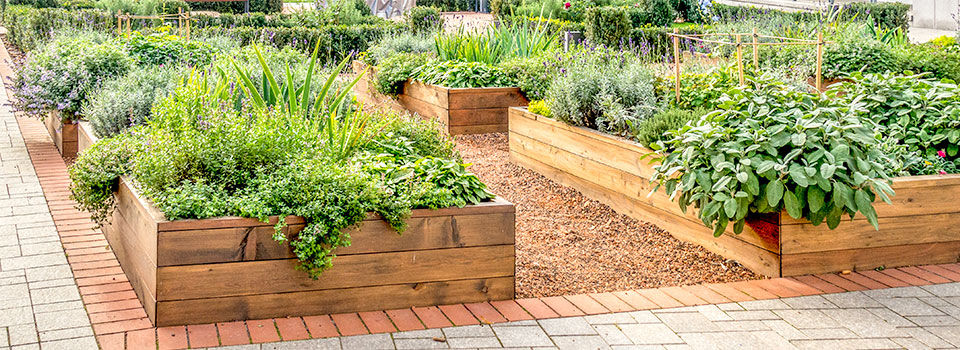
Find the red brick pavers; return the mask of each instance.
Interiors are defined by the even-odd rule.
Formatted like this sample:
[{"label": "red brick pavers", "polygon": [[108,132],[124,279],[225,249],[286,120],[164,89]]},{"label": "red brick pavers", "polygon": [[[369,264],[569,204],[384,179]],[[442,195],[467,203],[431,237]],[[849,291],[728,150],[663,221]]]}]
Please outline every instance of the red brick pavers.
[{"label": "red brick pavers", "polygon": [[803,295],[812,295],[881,288],[935,284],[960,280],[960,263],[857,272],[850,274],[828,274],[790,278],[588,294],[412,308],[370,312],[283,318],[155,328],[151,324],[102,233],[88,221],[89,214],[74,209],[75,203],[69,199],[69,183],[66,166],[39,120],[19,119],[21,129],[71,265],[100,346],[105,349],[180,349],[306,339],[489,323],[676,307],[714,303],[735,302]]}]

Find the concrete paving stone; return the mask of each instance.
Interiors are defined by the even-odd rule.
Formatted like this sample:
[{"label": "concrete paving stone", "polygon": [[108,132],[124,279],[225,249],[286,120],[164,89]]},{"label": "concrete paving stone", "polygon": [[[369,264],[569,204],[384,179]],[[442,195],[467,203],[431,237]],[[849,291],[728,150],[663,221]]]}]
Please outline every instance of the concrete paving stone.
[{"label": "concrete paving stone", "polygon": [[369,349],[373,350],[392,349],[396,349],[393,340],[387,332],[382,334],[378,334],[360,335],[344,337],[340,337],[341,346],[345,349]]},{"label": "concrete paving stone", "polygon": [[12,235],[16,235],[17,231],[16,230],[16,225],[12,224],[0,224],[0,235],[5,235],[3,236]]},{"label": "concrete paving stone", "polygon": [[920,316],[943,315],[945,314],[936,308],[924,302],[917,298],[911,297],[896,297],[892,298],[873,298],[877,301],[891,310],[902,316]]},{"label": "concrete paving stone", "polygon": [[718,326],[698,312],[688,312],[686,313],[673,313],[657,314],[657,317],[661,319],[665,325],[666,325],[676,333],[695,332],[711,332],[721,330]]},{"label": "concrete paving stone", "polygon": [[904,287],[881,289],[864,291],[863,293],[873,298],[887,298],[910,297],[923,297],[932,296],[934,295],[920,287],[914,286]]},{"label": "concrete paving stone", "polygon": [[635,319],[637,323],[659,323],[661,322],[652,312],[647,310],[637,311],[628,313]]},{"label": "concrete paving stone", "polygon": [[85,304],[80,300],[75,300],[64,302],[54,303],[39,305],[34,305],[33,309],[35,313],[41,313],[61,311],[69,310],[74,309],[83,309]]},{"label": "concrete paving stone", "polygon": [[930,293],[939,297],[960,297],[960,283],[946,283],[944,284],[930,285],[919,287]]},{"label": "concrete paving stone", "polygon": [[826,299],[819,295],[815,295],[811,296],[805,296],[781,299],[783,302],[794,309],[816,309],[837,308],[837,306]]},{"label": "concrete paving stone", "polygon": [[608,344],[615,345],[629,345],[633,343],[630,340],[620,329],[617,325],[594,325],[594,327],[597,332]]},{"label": "concrete paving stone", "polygon": [[34,343],[30,344],[26,344],[13,346],[9,349],[14,350],[40,350],[40,344],[38,343]]},{"label": "concrete paving stone", "polygon": [[50,213],[36,213],[34,214],[21,215],[17,217],[18,225],[22,225],[32,223],[36,224],[49,225],[53,223],[53,219]]},{"label": "concrete paving stone", "polygon": [[470,326],[463,326],[443,328],[441,336],[446,336],[446,338],[475,337],[483,337],[494,336],[494,332],[489,325],[472,325]]},{"label": "concrete paving stone", "polygon": [[661,346],[663,349],[668,350],[692,350],[693,348],[688,345],[684,344],[666,344]]},{"label": "concrete paving stone", "polygon": [[393,338],[396,339],[421,338],[425,338],[444,337],[443,332],[439,329],[426,329],[424,330],[420,330],[406,331],[393,333]]},{"label": "concrete paving stone", "polygon": [[537,320],[522,320],[520,321],[513,321],[509,322],[497,323],[496,326],[504,327],[525,326],[538,326]]},{"label": "concrete paving stone", "polygon": [[33,204],[35,205],[28,205],[14,206],[12,211],[14,215],[24,215],[29,214],[44,213],[49,211],[48,205],[43,204],[39,205]]},{"label": "concrete paving stone", "polygon": [[912,327],[916,325],[912,322],[887,308],[869,308],[865,309],[884,320],[886,322],[896,327]]},{"label": "concrete paving stone", "polygon": [[[954,326],[948,326],[946,327],[933,327],[925,328],[923,329],[931,333],[937,337],[949,343],[955,347],[960,348],[960,327]],[[904,328],[905,330],[910,328]]]},{"label": "concrete paving stone", "polygon": [[261,344],[248,344],[244,345],[238,345],[221,347],[215,348],[218,350],[262,350],[262,348]]},{"label": "concrete paving stone", "polygon": [[[568,317],[566,318],[545,319],[537,321],[548,336],[568,335],[596,335],[598,334],[594,328],[588,323],[584,317]],[[628,317],[632,320],[632,317]]]},{"label": "concrete paving stone", "polygon": [[907,316],[907,320],[908,319],[918,326],[925,327],[948,326],[960,326],[960,321],[953,317],[944,315],[945,316]]},{"label": "concrete paving stone", "polygon": [[28,298],[30,297],[28,285],[25,282],[20,284],[15,284],[0,286],[0,301],[9,300],[14,300]]},{"label": "concrete paving stone", "polygon": [[[29,182],[31,183],[7,184],[7,190],[11,196],[16,195],[36,194],[38,193],[42,194],[42,189],[39,183]],[[48,212],[46,217],[50,217]]]},{"label": "concrete paving stone", "polygon": [[624,312],[619,313],[604,314],[583,316],[586,321],[591,324],[616,324],[637,323],[637,321],[632,317],[630,313]]},{"label": "concrete paving stone", "polygon": [[751,311],[726,311],[726,314],[734,320],[740,321],[751,320],[761,320],[780,319],[777,315],[772,312],[768,310],[753,310]]},{"label": "concrete paving stone", "polygon": [[32,289],[39,289],[56,287],[69,286],[74,286],[77,284],[73,278],[65,278],[63,279],[51,280],[32,282],[28,282],[28,286]]},{"label": "concrete paving stone", "polygon": [[649,310],[652,312],[656,314],[657,313],[667,313],[688,312],[692,312],[696,311],[694,306],[684,306],[682,307],[675,307],[671,308],[659,309]]},{"label": "concrete paving stone", "polygon": [[504,347],[526,347],[549,346],[553,346],[552,342],[545,332],[538,326],[524,326],[502,327],[495,325],[492,328]]},{"label": "concrete paving stone", "polygon": [[858,338],[858,336],[850,330],[845,328],[826,328],[822,329],[807,329],[801,330],[807,337],[807,339],[851,339]]},{"label": "concrete paving stone", "polygon": [[[20,239],[20,243],[23,245],[30,244],[35,244],[51,242],[60,242],[59,236],[47,236],[45,237],[40,237],[32,238]],[[26,253],[22,255],[27,255]]]},{"label": "concrete paving stone", "polygon": [[945,306],[937,307],[937,309],[943,312],[947,315],[957,318],[960,318],[960,307],[954,306],[955,305],[951,305],[949,306]]},{"label": "concrete paving stone", "polygon": [[47,313],[39,313],[35,315],[37,327],[38,331],[44,331],[90,326],[90,322],[85,310],[78,310],[74,309]]},{"label": "concrete paving stone", "polygon": [[26,269],[36,267],[59,265],[67,264],[66,256],[62,253],[53,253],[51,254],[46,254],[5,258],[0,258],[0,265],[4,270],[13,269]]},{"label": "concrete paving stone", "polygon": [[788,341],[774,332],[771,331],[767,332],[739,332],[717,333],[691,333],[681,335],[685,342],[693,348],[698,349],[792,349],[796,348]]},{"label": "concrete paving stone", "polygon": [[12,234],[0,234],[0,247],[5,246],[12,246],[19,245],[19,243],[18,236],[14,233]]},{"label": "concrete paving stone", "polygon": [[682,343],[682,339],[665,325],[661,324],[628,324],[620,326],[621,331],[635,344],[677,344]]},{"label": "concrete paving stone", "polygon": [[[21,256],[20,249],[19,245],[10,246],[0,247],[0,259],[7,258],[12,258]],[[4,267],[6,269],[13,269],[15,268],[9,267]],[[3,267],[1,264],[0,267]]]},{"label": "concrete paving stone", "polygon": [[912,327],[908,328],[901,328],[900,330],[907,334],[912,338],[920,341],[927,346],[935,348],[947,348],[953,346],[955,346],[936,335],[925,329],[917,327]]},{"label": "concrete paving stone", "polygon": [[53,253],[63,253],[63,247],[59,241],[50,241],[46,242],[27,244],[21,244],[21,254],[25,256],[32,255],[46,254]]},{"label": "concrete paving stone", "polygon": [[78,287],[74,284],[48,288],[32,289],[30,290],[31,300],[36,304],[45,304],[65,302],[69,301],[80,300],[80,295]]},{"label": "concrete paving stone", "polygon": [[94,335],[92,327],[86,326],[87,327],[82,327],[58,330],[44,331],[39,333],[40,343],[56,340],[78,338],[85,337],[91,337]]},{"label": "concrete paving stone", "polygon": [[2,310],[0,313],[0,327],[6,327],[25,324],[31,324],[34,322],[32,310],[28,305],[24,307],[19,307]]},{"label": "concrete paving stone", "polygon": [[836,310],[822,310],[828,316],[860,336],[865,337],[901,337],[905,335],[895,327],[877,316],[864,309],[840,309]]},{"label": "concrete paving stone", "polygon": [[341,350],[340,339],[338,338],[324,338],[322,339],[314,339],[295,341],[262,344],[260,349],[267,350]]},{"label": "concrete paving stone", "polygon": [[9,337],[8,339],[7,328],[5,327],[0,327],[0,347],[7,347],[10,345],[8,341]]},{"label": "concrete paving stone", "polygon": [[804,339],[809,339],[808,335],[785,321],[781,320],[766,320],[762,321],[766,327],[772,330],[785,339],[789,340]]},{"label": "concrete paving stone", "polygon": [[791,325],[799,329],[812,328],[832,328],[841,327],[835,321],[819,310],[775,310],[772,312]]},{"label": "concrete paving stone", "polygon": [[827,300],[841,308],[853,308],[862,307],[866,308],[873,307],[881,307],[882,305],[876,301],[861,292],[846,292],[844,293],[827,294],[821,295]]},{"label": "concrete paving stone", "polygon": [[592,336],[558,336],[552,338],[558,349],[563,350],[599,350],[610,349],[610,346],[604,342],[603,338],[598,335],[594,335]]},{"label": "concrete paving stone", "polygon": [[[495,337],[470,337],[466,338],[447,338],[446,344],[451,348],[458,349],[492,348],[496,348],[501,346],[500,341]],[[398,350],[400,347],[399,340],[395,340],[398,341]]]},{"label": "concrete paving stone", "polygon": [[32,323],[15,325],[7,327],[9,335],[10,345],[19,345],[35,343],[39,342],[38,336],[35,325]]},{"label": "concrete paving stone", "polygon": [[21,240],[26,239],[46,237],[59,237],[59,234],[55,226],[51,224],[38,227],[34,227],[20,228],[17,229],[17,234]]},{"label": "concrete paving stone", "polygon": [[0,269],[0,278],[14,277],[17,276],[25,276],[25,271],[21,269],[19,270],[4,270]]},{"label": "concrete paving stone", "polygon": [[394,342],[396,349],[400,350],[413,349],[443,349],[450,348],[446,342],[437,341],[427,338],[407,338],[405,339],[395,339]]},{"label": "concrete paving stone", "polygon": [[13,220],[13,215],[14,215],[13,211],[13,207],[6,207],[0,206],[0,218]]},{"label": "concrete paving stone", "polygon": [[714,322],[721,331],[766,331],[771,329],[763,323],[765,320],[745,320],[743,321],[726,321]]},{"label": "concrete paving stone", "polygon": [[934,296],[932,297],[918,297],[918,299],[931,306],[938,307],[952,306],[952,304],[944,298]]},{"label": "concrete paving stone", "polygon": [[912,338],[891,338],[890,340],[900,345],[903,349],[910,350],[922,350],[933,349],[920,341]]},{"label": "concrete paving stone", "polygon": [[779,299],[770,299],[768,300],[757,300],[740,302],[739,304],[746,310],[765,310],[784,309],[788,309],[791,307]]},{"label": "concrete paving stone", "polygon": [[818,349],[816,350],[828,349],[901,349],[900,345],[888,339],[880,338],[872,339],[855,339],[833,340],[800,340],[792,341],[792,343],[801,349]]},{"label": "concrete paving stone", "polygon": [[715,305],[702,305],[694,308],[702,315],[707,319],[711,321],[727,321],[734,319],[728,315],[722,310]]},{"label": "concrete paving stone", "polygon": [[50,266],[27,269],[26,274],[27,280],[31,282],[49,280],[68,278],[73,278],[73,274],[69,265],[57,265],[55,266]]}]

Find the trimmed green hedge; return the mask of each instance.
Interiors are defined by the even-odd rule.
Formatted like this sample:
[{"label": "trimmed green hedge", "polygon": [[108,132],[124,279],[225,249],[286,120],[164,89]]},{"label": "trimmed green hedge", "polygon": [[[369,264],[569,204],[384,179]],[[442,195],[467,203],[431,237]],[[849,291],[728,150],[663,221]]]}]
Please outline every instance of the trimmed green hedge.
[{"label": "trimmed green hedge", "polygon": [[[880,3],[859,2],[843,5],[841,15],[844,20],[864,20],[871,17],[881,27],[887,29],[899,27],[906,31],[909,27],[909,20],[908,16],[910,5],[899,3]],[[723,21],[734,21],[742,19],[757,18],[773,16],[780,16],[790,18],[795,21],[817,21],[820,15],[814,12],[792,12],[748,6],[734,6],[714,3],[714,13]]]},{"label": "trimmed green hedge", "polygon": [[[234,1],[232,2],[197,2],[191,3],[192,9],[196,11],[216,11],[222,13],[233,13],[242,14],[244,11],[245,1]],[[250,12],[277,13],[282,11],[283,4],[283,0],[250,0]]]},{"label": "trimmed green hedge", "polygon": [[279,47],[290,46],[307,52],[312,51],[316,42],[320,40],[320,57],[327,62],[339,60],[345,55],[366,51],[370,43],[386,35],[400,32],[405,26],[400,23],[387,24],[346,26],[342,25],[332,25],[314,28],[296,27],[292,28],[286,27],[215,27],[199,28],[193,31],[195,36],[200,37],[211,35],[223,35],[237,39],[243,45],[254,43],[268,44]]},{"label": "trimmed green hedge", "polygon": [[107,31],[115,28],[116,21],[113,15],[105,11],[96,9],[83,9],[69,10],[61,8],[37,8],[26,6],[13,5],[7,7],[4,13],[3,22],[8,31],[7,37],[10,42],[22,51],[31,51],[44,41],[50,38],[51,33],[59,29],[70,28],[78,28]]}]

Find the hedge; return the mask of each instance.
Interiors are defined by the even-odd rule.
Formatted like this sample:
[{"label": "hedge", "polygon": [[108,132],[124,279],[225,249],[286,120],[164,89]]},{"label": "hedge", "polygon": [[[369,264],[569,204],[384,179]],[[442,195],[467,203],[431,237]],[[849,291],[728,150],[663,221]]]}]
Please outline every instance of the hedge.
[{"label": "hedge", "polygon": [[326,61],[334,61],[340,59],[347,54],[354,54],[366,51],[371,42],[375,41],[386,35],[395,34],[403,30],[404,25],[399,23],[373,25],[369,24],[349,26],[343,25],[332,25],[312,28],[302,27],[215,27],[197,28],[192,32],[198,37],[213,35],[223,35],[237,39],[243,45],[254,43],[267,44],[279,47],[290,46],[308,52],[312,50],[316,42],[320,39],[320,57]]},{"label": "hedge", "polygon": [[[234,1],[230,2],[191,2],[192,9],[196,11],[216,11],[222,13],[231,13],[242,14],[244,11],[245,1]],[[273,13],[278,13],[282,11],[283,5],[283,0],[250,0],[250,12]]]},{"label": "hedge", "polygon": [[[254,12],[245,14],[232,14],[228,13],[217,15],[196,14],[191,17],[196,21],[193,24],[194,28],[217,27],[238,27],[242,26],[249,27],[317,27],[329,25],[330,24],[319,24],[305,23],[295,15],[291,14],[267,14],[260,12]],[[362,24],[390,24],[389,20],[373,16],[363,18]]]},{"label": "hedge", "polygon": [[461,0],[416,0],[416,6],[431,7],[437,8],[444,12],[467,11],[476,11],[475,1]]},{"label": "hedge", "polygon": [[8,31],[7,37],[10,42],[22,51],[30,51],[49,38],[55,30],[67,28],[79,28],[95,30],[112,30],[117,25],[114,15],[106,11],[95,9],[83,9],[69,10],[61,8],[37,8],[26,6],[13,5],[4,10],[3,22]]},{"label": "hedge", "polygon": [[[879,3],[857,2],[843,5],[840,20],[865,20],[870,17],[881,27],[887,29],[900,27],[905,31],[909,28],[909,20],[908,16],[910,5],[899,3]],[[779,16],[787,17],[794,21],[815,21],[819,19],[820,14],[815,12],[792,12],[748,6],[734,6],[714,3],[714,13],[724,21],[735,21],[745,19]]]}]

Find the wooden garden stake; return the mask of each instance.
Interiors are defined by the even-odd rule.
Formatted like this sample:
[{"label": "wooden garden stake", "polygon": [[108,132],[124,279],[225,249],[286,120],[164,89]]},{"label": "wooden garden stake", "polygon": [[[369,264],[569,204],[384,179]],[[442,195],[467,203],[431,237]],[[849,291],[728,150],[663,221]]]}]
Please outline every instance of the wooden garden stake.
[{"label": "wooden garden stake", "polygon": [[680,91],[681,87],[680,78],[680,60],[679,37],[675,35],[678,34],[678,29],[674,28],[673,44],[674,48],[674,54],[675,62],[674,60],[675,72],[675,81],[676,101],[679,105],[680,99]]},{"label": "wooden garden stake", "polygon": [[759,49],[758,40],[757,29],[755,26],[752,30],[753,53],[753,61],[754,69],[758,71],[758,59]]},{"label": "wooden garden stake", "polygon": [[117,15],[117,33],[118,35],[122,35],[122,20],[121,16],[122,14],[121,10],[118,10]]},{"label": "wooden garden stake", "polygon": [[817,55],[816,80],[815,85],[818,92],[822,90],[822,69],[823,47],[824,44],[822,32],[818,31],[817,42]]},{"label": "wooden garden stake", "polygon": [[736,36],[736,49],[737,63],[739,78],[739,82],[741,86],[745,85],[745,81],[744,77],[742,57],[742,41],[741,34],[737,33]]}]

